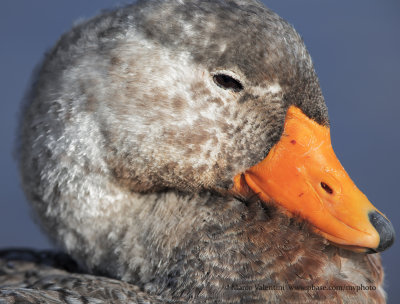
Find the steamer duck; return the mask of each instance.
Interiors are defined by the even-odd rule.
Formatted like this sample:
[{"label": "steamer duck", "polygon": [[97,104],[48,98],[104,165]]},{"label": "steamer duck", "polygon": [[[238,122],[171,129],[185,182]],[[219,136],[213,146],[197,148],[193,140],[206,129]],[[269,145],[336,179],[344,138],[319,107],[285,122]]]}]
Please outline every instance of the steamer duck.
[{"label": "steamer duck", "polygon": [[24,190],[44,230],[63,253],[8,250],[1,252],[0,302],[65,303],[222,303],[385,303],[385,294],[382,288],[383,273],[379,253],[393,244],[394,232],[390,223],[355,186],[336,158],[331,146],[327,110],[310,57],[300,37],[290,25],[259,2],[250,0],[205,1],[149,0],[110,11],[76,26],[61,38],[42,63],[23,111],[18,154]]}]

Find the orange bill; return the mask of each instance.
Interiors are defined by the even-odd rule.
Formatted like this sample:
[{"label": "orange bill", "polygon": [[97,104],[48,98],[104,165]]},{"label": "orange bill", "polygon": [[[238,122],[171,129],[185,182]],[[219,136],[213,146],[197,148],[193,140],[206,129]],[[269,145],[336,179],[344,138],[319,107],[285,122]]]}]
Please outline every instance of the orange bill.
[{"label": "orange bill", "polygon": [[315,231],[337,245],[356,251],[363,251],[375,252],[384,250],[392,244],[394,239],[394,230],[387,218],[374,207],[363,193],[357,188],[340,163],[332,149],[329,128],[321,125],[306,116],[299,108],[292,106],[287,111],[283,134],[280,140],[271,150],[264,160],[235,177],[233,190],[241,194],[245,194],[244,183],[265,202],[273,202],[281,206],[290,214],[299,215],[311,223]]}]

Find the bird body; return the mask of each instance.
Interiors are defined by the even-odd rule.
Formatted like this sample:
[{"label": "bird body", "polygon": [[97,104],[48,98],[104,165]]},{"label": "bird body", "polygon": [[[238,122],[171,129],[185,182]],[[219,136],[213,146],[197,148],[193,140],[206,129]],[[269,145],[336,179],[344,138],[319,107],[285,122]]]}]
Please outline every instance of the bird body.
[{"label": "bird body", "polygon": [[[70,255],[79,265],[71,268],[56,262],[60,255],[29,252],[6,252],[1,255],[0,295],[10,304],[22,298],[31,303],[89,303],[105,300],[114,303],[201,303],[385,303],[385,294],[382,288],[383,274],[379,254],[369,255],[339,248],[317,233],[311,223],[299,214],[288,215],[275,201],[264,201],[246,184],[236,192],[234,177],[263,160],[283,136],[288,113],[295,107],[301,114],[324,128],[329,126],[327,111],[310,57],[301,39],[291,26],[257,1],[142,1],[101,15],[76,26],[62,37],[43,61],[23,112],[18,153],[24,190],[43,228],[57,246]],[[393,237],[382,245],[382,234],[378,231],[377,251],[386,249]]]}]

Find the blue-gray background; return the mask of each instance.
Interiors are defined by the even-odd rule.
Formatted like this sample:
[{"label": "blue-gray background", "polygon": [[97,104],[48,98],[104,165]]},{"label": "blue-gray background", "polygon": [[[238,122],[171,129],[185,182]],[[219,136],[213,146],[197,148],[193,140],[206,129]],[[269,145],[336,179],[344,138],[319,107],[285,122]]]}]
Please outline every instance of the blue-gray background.
[{"label": "blue-gray background", "polygon": [[[400,128],[399,124],[400,106],[399,92],[400,84],[400,1],[340,0],[306,0],[265,0],[266,4],[291,23],[303,37],[313,59],[329,109],[334,149],[342,163],[356,183],[375,205],[390,218],[397,232],[400,233],[400,160]],[[0,90],[1,94],[0,129],[2,144],[0,150],[0,248],[12,246],[42,248],[51,246],[31,219],[25,198],[19,186],[16,164],[12,155],[19,105],[30,79],[31,72],[47,50],[61,34],[70,28],[74,21],[92,16],[104,8],[109,8],[124,3],[108,0],[87,1],[77,0],[62,1],[46,0],[12,0],[0,2]],[[400,289],[398,285],[400,277],[400,267],[397,259],[400,255],[400,241],[383,254],[389,303],[400,303]]]}]

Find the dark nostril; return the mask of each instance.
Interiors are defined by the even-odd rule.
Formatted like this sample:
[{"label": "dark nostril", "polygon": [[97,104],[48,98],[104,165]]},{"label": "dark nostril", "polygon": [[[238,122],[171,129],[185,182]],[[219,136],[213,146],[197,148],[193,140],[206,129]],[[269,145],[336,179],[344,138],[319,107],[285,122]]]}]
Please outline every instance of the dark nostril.
[{"label": "dark nostril", "polygon": [[333,189],[326,184],[327,183],[321,182],[320,184],[323,189],[329,194],[333,194]]},{"label": "dark nostril", "polygon": [[380,237],[380,242],[377,248],[375,248],[371,251],[379,252],[383,251],[390,247],[393,243],[395,238],[395,234],[394,229],[390,221],[389,221],[382,215],[376,211],[373,211],[368,214],[371,223],[377,231]]}]

